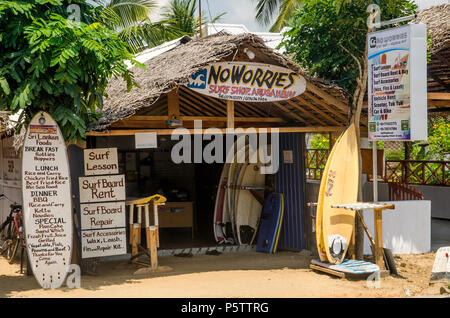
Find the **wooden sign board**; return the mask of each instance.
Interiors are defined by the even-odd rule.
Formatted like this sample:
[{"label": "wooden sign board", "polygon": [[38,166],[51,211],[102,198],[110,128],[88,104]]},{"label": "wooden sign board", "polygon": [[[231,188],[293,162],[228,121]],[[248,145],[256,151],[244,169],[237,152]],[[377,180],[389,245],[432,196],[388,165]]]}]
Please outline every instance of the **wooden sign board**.
[{"label": "wooden sign board", "polygon": [[72,209],[71,184],[68,160],[65,141],[57,124],[48,113],[40,112],[30,122],[24,141],[22,157],[22,186],[24,227],[28,258],[34,275],[39,284],[44,288],[59,288],[65,280],[71,262],[72,250]]},{"label": "wooden sign board", "polygon": [[119,228],[117,229],[105,229],[82,231],[82,258],[102,257],[116,255],[126,254],[126,246],[127,242],[126,237],[126,228]]},{"label": "wooden sign board", "polygon": [[109,176],[99,176],[81,177],[79,178],[80,200],[81,203],[92,202],[125,201],[125,179],[124,175],[111,175]]},{"label": "wooden sign board", "polygon": [[[372,149],[361,149],[362,165],[362,174],[372,175],[373,173],[373,162]],[[377,172],[378,176],[383,177],[384,177],[385,171],[385,159],[384,150],[381,150],[377,149]]]},{"label": "wooden sign board", "polygon": [[97,149],[84,149],[84,167],[86,176],[95,175],[102,175],[117,174],[119,173],[118,166],[118,161],[117,148],[101,148]]},{"label": "wooden sign board", "polygon": [[306,80],[301,76],[289,69],[274,65],[258,63],[242,62],[220,62],[210,64],[205,68],[192,75],[188,80],[187,87],[199,93],[221,99],[248,102],[267,102],[291,99],[303,93],[306,88]]},{"label": "wooden sign board", "polygon": [[125,202],[110,202],[106,203],[99,203],[81,204],[81,226],[82,230],[102,229],[107,228],[112,228],[125,227]]}]

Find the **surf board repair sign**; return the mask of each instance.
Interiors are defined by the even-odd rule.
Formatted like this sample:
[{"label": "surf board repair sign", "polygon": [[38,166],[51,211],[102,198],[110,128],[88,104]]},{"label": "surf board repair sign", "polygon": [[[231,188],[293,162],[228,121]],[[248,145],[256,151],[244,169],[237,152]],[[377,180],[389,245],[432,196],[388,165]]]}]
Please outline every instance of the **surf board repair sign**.
[{"label": "surf board repair sign", "polygon": [[296,73],[289,69],[274,65],[244,62],[220,62],[213,63],[191,76],[188,80],[187,87],[197,92],[217,98],[227,100],[250,102],[265,102],[278,101],[290,99],[303,93],[306,88],[306,82],[304,78]]},{"label": "surf board repair sign", "polygon": [[22,188],[25,235],[28,257],[35,278],[43,288],[59,288],[65,280],[71,262],[72,252],[72,209],[71,184],[68,159],[65,142],[57,123],[46,112],[40,112],[31,120],[26,133],[22,152]]},{"label": "surf board repair sign", "polygon": [[427,90],[426,39],[426,24],[410,24],[401,27],[375,32],[368,34],[368,88],[369,122],[369,140],[427,140]]}]

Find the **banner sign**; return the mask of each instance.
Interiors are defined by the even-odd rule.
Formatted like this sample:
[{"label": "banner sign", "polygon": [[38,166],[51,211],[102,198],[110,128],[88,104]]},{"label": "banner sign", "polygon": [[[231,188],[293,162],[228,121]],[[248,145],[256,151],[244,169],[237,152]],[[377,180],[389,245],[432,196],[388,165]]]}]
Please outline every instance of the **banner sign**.
[{"label": "banner sign", "polygon": [[40,112],[30,122],[25,138],[22,153],[22,185],[24,230],[28,255],[30,266],[36,279],[43,288],[59,288],[65,280],[72,258],[72,208],[71,185],[69,166],[65,141],[57,124],[48,113]]},{"label": "banner sign", "polygon": [[81,223],[81,232],[82,258],[101,257],[126,254],[125,203],[125,179],[124,175],[118,175],[118,161],[117,148],[101,148],[97,149],[84,149],[84,164],[86,177],[79,177],[80,201],[85,203],[80,205]]},{"label": "banner sign", "polygon": [[213,63],[191,76],[188,80],[187,87],[197,92],[220,99],[249,102],[265,102],[278,101],[290,99],[303,93],[306,88],[306,82],[304,78],[289,69],[274,65],[244,62],[221,62],[217,63]]},{"label": "banner sign", "polygon": [[368,101],[369,123],[369,140],[427,140],[427,79],[426,56],[426,26],[422,24],[410,24],[405,26],[376,32],[368,34]]}]

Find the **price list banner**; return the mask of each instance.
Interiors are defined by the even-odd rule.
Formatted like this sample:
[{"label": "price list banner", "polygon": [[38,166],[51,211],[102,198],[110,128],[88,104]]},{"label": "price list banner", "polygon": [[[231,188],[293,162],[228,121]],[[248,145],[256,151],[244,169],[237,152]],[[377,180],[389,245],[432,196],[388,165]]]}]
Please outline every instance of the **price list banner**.
[{"label": "price list banner", "polygon": [[370,33],[368,37],[368,102],[369,124],[369,140],[427,140],[427,81],[426,58],[426,26],[422,24],[411,24],[406,26]]}]

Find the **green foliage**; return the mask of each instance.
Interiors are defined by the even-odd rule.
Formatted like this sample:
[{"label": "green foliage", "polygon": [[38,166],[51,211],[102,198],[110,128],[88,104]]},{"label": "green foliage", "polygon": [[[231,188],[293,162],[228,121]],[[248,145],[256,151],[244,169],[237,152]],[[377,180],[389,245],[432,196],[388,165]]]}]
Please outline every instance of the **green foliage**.
[{"label": "green foliage", "polygon": [[316,133],[317,134],[313,134],[313,136],[310,140],[311,145],[310,148],[311,149],[330,149],[329,136],[328,134],[324,134]]},{"label": "green foliage", "polygon": [[[26,123],[38,112],[43,110],[51,114],[60,126],[65,138],[69,141],[84,138],[88,122],[98,120],[102,105],[102,97],[106,95],[105,88],[110,77],[122,77],[126,82],[129,90],[135,84],[132,73],[128,70],[124,60],[134,61],[128,44],[122,41],[115,33],[98,22],[88,23],[95,20],[95,10],[83,1],[40,0],[36,1],[0,1],[0,46],[2,50],[0,57],[0,109],[16,113],[21,111]],[[79,3],[82,11],[82,20],[78,22],[68,19],[67,4]]]},{"label": "green foliage", "polygon": [[411,151],[411,159],[418,160],[448,160],[450,153],[450,123],[445,116],[437,116],[429,119],[428,126],[428,141],[427,145],[422,142],[414,142]]},{"label": "green foliage", "polygon": [[296,9],[300,7],[303,4],[304,0],[257,0],[256,11],[256,19],[260,24],[264,25],[268,25],[272,20],[276,13],[278,14],[274,23],[269,30],[272,32],[278,32],[286,25],[288,21],[292,16]]},{"label": "green foliage", "polygon": [[[163,16],[168,25],[180,30],[186,34],[193,35],[199,32],[200,20],[198,16],[196,16],[197,11],[197,0],[171,0],[167,6],[163,10]],[[202,11],[202,25],[209,23],[213,23],[220,19],[225,13],[222,13],[215,17],[210,20],[207,19],[207,14]]]},{"label": "green foliage", "polygon": [[120,38],[131,46],[134,52],[139,52],[146,48],[159,45],[166,41],[174,39],[186,34],[181,29],[177,28],[172,25],[173,21],[163,20],[152,22],[149,17],[155,10],[157,6],[156,1],[152,0],[113,0],[109,1],[99,0],[92,0],[98,5],[96,8],[96,19],[108,28],[117,32]]},{"label": "green foliage", "polygon": [[[284,34],[284,38],[281,46],[285,47],[287,54],[292,54],[295,60],[312,75],[317,75],[333,82],[353,93],[356,87],[356,80],[359,76],[358,66],[355,60],[344,48],[350,52],[353,56],[360,60],[364,57],[366,38],[368,28],[366,23],[368,16],[366,9],[370,2],[363,0],[304,0],[302,6],[297,10],[288,24],[292,29]],[[381,7],[381,20],[387,20],[415,13],[416,6],[412,1],[402,0],[391,0],[387,1],[374,1]]]}]

